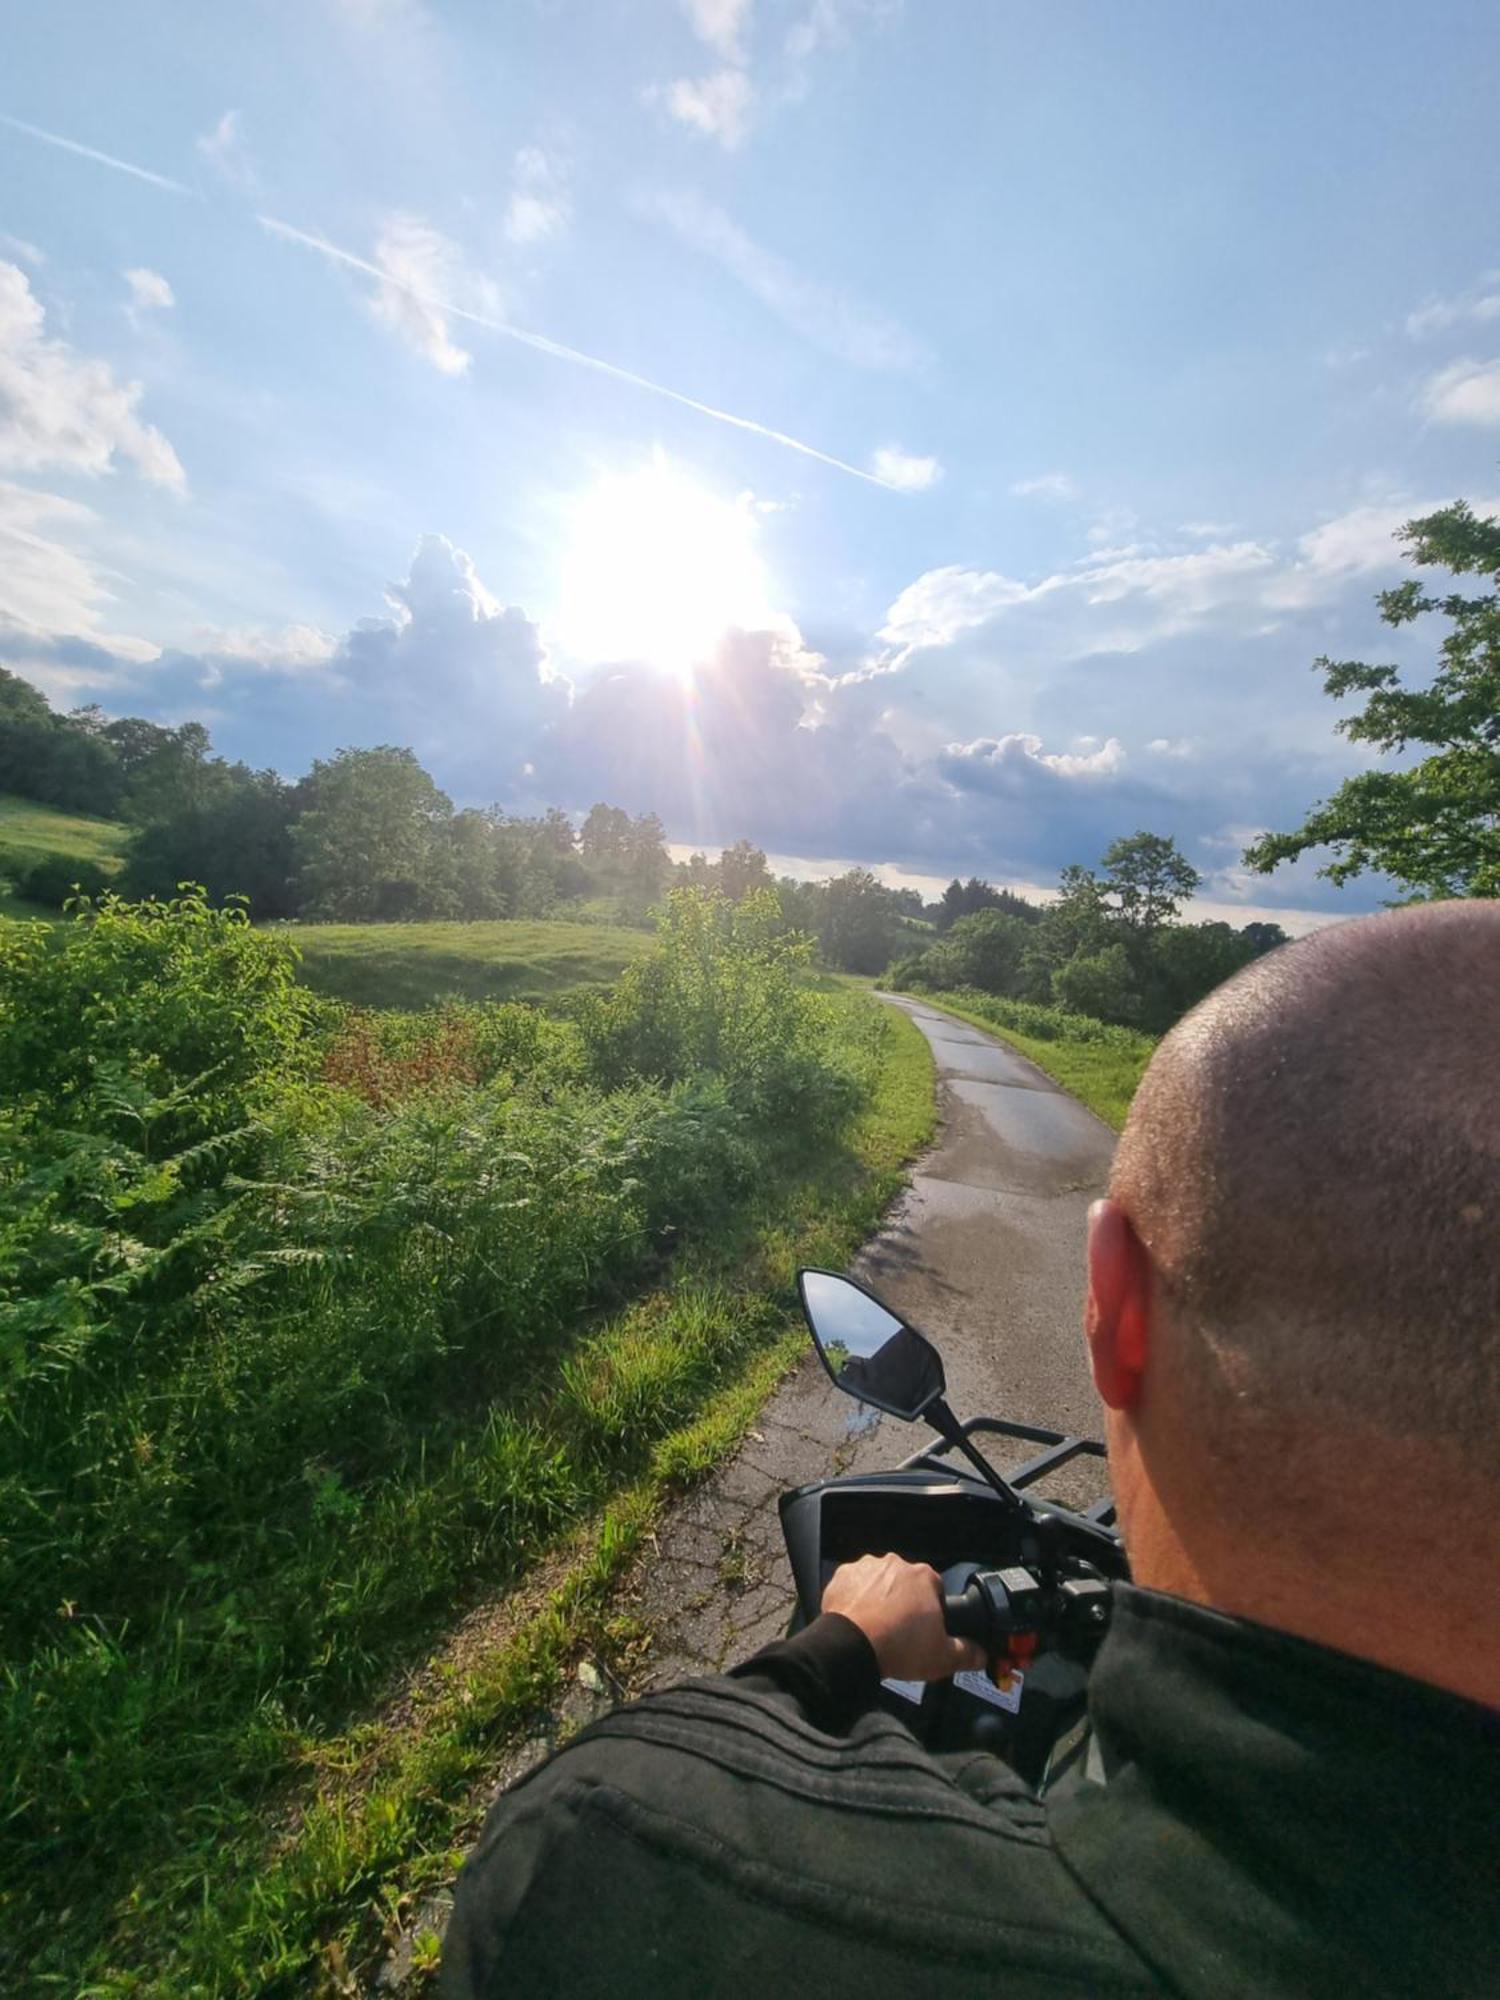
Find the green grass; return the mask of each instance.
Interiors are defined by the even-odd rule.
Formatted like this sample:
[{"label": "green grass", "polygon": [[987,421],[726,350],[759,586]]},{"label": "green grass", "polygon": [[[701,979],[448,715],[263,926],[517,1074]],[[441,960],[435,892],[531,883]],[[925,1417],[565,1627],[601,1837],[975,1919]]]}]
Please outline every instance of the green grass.
[{"label": "green grass", "polygon": [[404,924],[290,925],[282,927],[302,954],[301,977],[308,986],[325,995],[371,1007],[416,1008],[446,999],[547,1001],[577,986],[604,986],[651,946],[650,933],[625,927],[563,921],[517,920],[467,923],[439,922]]},{"label": "green grass", "polygon": [[1139,1081],[1157,1045],[1158,1038],[1059,1009],[985,995],[971,989],[960,993],[918,993],[914,995],[1009,1042],[1118,1132],[1122,1128]]},{"label": "green grass", "polygon": [[[665,1500],[723,1460],[804,1345],[796,1326],[794,1272],[801,1263],[845,1263],[902,1184],[904,1163],[929,1139],[934,1123],[931,1056],[911,1021],[851,994],[839,1002],[856,1042],[879,1053],[871,1096],[841,1140],[811,1149],[789,1146],[783,1166],[677,1261],[664,1283],[587,1333],[547,1392],[492,1424],[484,1452],[506,1443],[542,1532],[527,1550],[530,1567],[549,1561],[546,1594],[520,1608],[488,1650],[433,1654],[422,1697],[389,1727],[378,1705],[320,1732],[262,1726],[268,1754],[283,1770],[281,1786],[199,1797],[175,1850],[151,1855],[136,1883],[104,1914],[109,1945],[86,1952],[59,1939],[51,1963],[65,1980],[91,1960],[81,1991],[94,1996],[281,1994],[364,1990],[396,1918],[455,1869],[484,1805],[485,1781],[504,1747],[561,1685],[570,1660],[585,1645],[606,1659],[621,1638],[610,1612],[610,1589],[637,1551]],[[462,1466],[447,1475],[429,1467],[430,1535]],[[539,1506],[532,1483],[550,1488],[550,1506]]]},{"label": "green grass", "polygon": [[89,862],[112,872],[122,865],[131,830],[119,822],[69,814],[15,795],[0,793],[0,914],[20,918],[56,919],[57,911],[8,892],[5,879],[53,856]]}]

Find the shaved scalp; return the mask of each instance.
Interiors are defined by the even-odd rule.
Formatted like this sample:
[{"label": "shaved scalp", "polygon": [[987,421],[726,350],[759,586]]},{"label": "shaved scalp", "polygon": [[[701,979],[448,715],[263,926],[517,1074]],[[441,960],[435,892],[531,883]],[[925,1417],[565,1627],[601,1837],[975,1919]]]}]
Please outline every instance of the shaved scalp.
[{"label": "shaved scalp", "polygon": [[1342,1422],[1392,1437],[1441,1441],[1493,1483],[1500,1430],[1500,902],[1453,902],[1412,908],[1333,926],[1261,958],[1190,1013],[1162,1043],[1140,1087],[1118,1150],[1111,1186],[1147,1249],[1196,1384],[1193,1400],[1217,1449],[1234,1456],[1234,1438]]}]

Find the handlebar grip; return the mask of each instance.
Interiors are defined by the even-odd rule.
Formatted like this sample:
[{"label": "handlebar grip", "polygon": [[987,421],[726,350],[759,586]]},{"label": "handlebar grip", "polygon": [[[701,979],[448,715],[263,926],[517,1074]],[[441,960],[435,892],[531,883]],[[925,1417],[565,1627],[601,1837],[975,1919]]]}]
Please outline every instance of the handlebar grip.
[{"label": "handlebar grip", "polygon": [[960,1594],[944,1594],[944,1625],[951,1635],[986,1643],[990,1637],[991,1611],[978,1588],[971,1586]]}]

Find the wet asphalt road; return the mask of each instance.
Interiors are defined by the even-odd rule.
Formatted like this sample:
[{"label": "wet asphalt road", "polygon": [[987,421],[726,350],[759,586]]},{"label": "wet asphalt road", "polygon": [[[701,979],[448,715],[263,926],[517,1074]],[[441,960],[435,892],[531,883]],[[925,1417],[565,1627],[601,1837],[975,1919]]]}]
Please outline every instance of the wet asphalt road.
[{"label": "wet asphalt road", "polygon": [[[1086,1208],[1105,1183],[1115,1138],[1108,1128],[1017,1053],[977,1029],[905,996],[882,996],[908,1013],[930,1041],[937,1065],[941,1125],[937,1145],[919,1163],[908,1188],[853,1271],[939,1346],[947,1369],[949,1402],[961,1418],[986,1413],[1097,1435],[1098,1408],[1086,1369],[1081,1333]],[[657,1636],[646,1685],[732,1665],[784,1629],[792,1594],[776,1516],[776,1498],[788,1487],[838,1471],[890,1468],[930,1434],[865,1409],[833,1389],[809,1351],[808,1362],[777,1392],[733,1460],[666,1519],[638,1581],[639,1609]],[[1076,1506],[1099,1496],[1100,1478],[1087,1467],[1049,1490]],[[1027,1453],[994,1454],[1002,1469]]]}]

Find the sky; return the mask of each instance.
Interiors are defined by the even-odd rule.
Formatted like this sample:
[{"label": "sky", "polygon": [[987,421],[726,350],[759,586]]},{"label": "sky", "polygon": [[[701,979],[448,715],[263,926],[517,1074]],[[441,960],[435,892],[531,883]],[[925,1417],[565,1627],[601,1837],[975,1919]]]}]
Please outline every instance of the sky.
[{"label": "sky", "polygon": [[655,810],[682,847],[750,838],[808,874],[859,862],[922,884],[970,873],[1037,888],[1139,827],[1174,835],[1204,878],[1198,914],[1306,925],[1375,906],[1393,890],[1377,877],[1334,891],[1308,858],[1265,879],[1239,861],[1256,832],[1292,826],[1370,755],[1342,738],[1312,662],[1322,653],[1430,666],[1432,634],[1380,626],[1373,593],[1401,577],[1400,523],[1459,496],[1500,511],[1500,122],[1493,116],[1500,15],[1486,0],[1411,10],[1390,0],[1008,4],[1008,0],[358,0],[53,0],[8,14],[0,74],[0,660],[68,705],[207,722],[220,752],[295,776],[344,745],[410,744],[457,803]]}]

